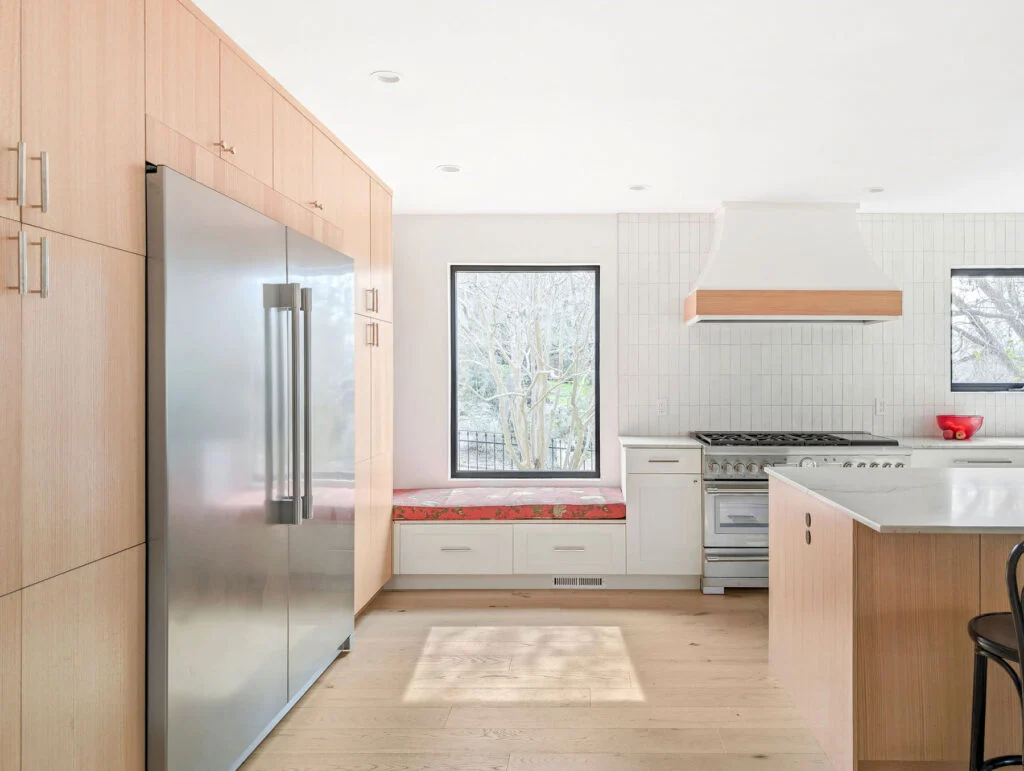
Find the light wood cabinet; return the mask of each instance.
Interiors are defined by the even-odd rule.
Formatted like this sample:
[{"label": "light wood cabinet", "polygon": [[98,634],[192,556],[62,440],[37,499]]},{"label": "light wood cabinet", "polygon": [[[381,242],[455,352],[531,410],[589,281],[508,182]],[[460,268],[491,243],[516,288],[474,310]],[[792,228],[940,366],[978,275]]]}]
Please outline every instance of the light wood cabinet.
[{"label": "light wood cabinet", "polygon": [[22,596],[19,591],[5,596],[0,596],[0,768],[15,771],[21,768],[21,676]]},{"label": "light wood cabinet", "polygon": [[274,189],[293,200],[318,211],[321,202],[315,201],[313,191],[313,124],[279,93],[273,92],[273,137]]},{"label": "light wood cabinet", "polygon": [[343,230],[343,252],[355,261],[355,308],[358,313],[366,313],[370,310],[367,290],[372,286],[370,247],[370,179],[368,174],[328,137],[320,130],[314,129],[313,149],[314,167],[314,198],[324,204],[323,217]]},{"label": "light wood cabinet", "polygon": [[42,238],[47,239],[50,257],[48,297],[29,293],[22,302],[22,448],[23,584],[30,584],[144,541],[145,459],[145,263],[140,256],[34,228],[28,228],[29,289],[39,290]]},{"label": "light wood cabinet", "polygon": [[376,343],[372,352],[372,416],[371,423],[372,433],[371,446],[374,457],[391,451],[393,442],[394,380],[393,343],[393,329],[390,323],[376,321]]},{"label": "light wood cabinet", "polygon": [[21,46],[20,0],[0,0],[0,217],[16,220],[20,219],[17,197],[18,187],[17,173],[18,155],[10,150],[17,148],[21,135],[21,64],[20,60]]},{"label": "light wood cabinet", "polygon": [[241,170],[268,186],[274,185],[273,88],[225,43],[220,43],[220,99],[221,157]]},{"label": "light wood cabinet", "polygon": [[373,512],[372,478],[373,462],[372,457],[355,464],[355,512],[354,535],[354,606],[356,614],[365,606],[378,590],[376,579],[378,575],[378,566],[376,560],[369,557],[375,550],[375,532]]},{"label": "light wood cabinet", "polygon": [[370,286],[374,292],[375,315],[383,320],[393,321],[393,313],[392,197],[385,188],[375,180],[371,180],[370,244],[371,260]]},{"label": "light wood cabinet", "polygon": [[393,456],[390,451],[375,456],[372,460],[371,508],[373,521],[372,528],[372,546],[366,560],[372,568],[374,591],[379,590],[393,575],[393,538],[392,515],[393,480]]},{"label": "light wood cabinet", "polygon": [[355,462],[366,460],[373,456],[373,390],[375,322],[361,315],[355,315],[355,397],[354,401],[355,425]]},{"label": "light wood cabinet", "polygon": [[216,152],[216,144],[220,139],[220,43],[216,35],[177,0],[146,0],[146,111],[155,118],[210,152]]},{"label": "light wood cabinet", "polygon": [[[22,136],[27,148],[27,204],[21,212],[23,222],[141,254],[145,253],[144,122],[145,101],[144,0],[33,0],[22,7],[22,83],[21,106]],[[41,153],[46,152],[47,164],[43,165]]]},{"label": "light wood cabinet", "polygon": [[23,589],[22,706],[22,771],[51,771],[55,769],[92,769],[108,771],[143,771],[145,756],[145,546],[139,546]]},{"label": "light wood cabinet", "polygon": [[0,331],[0,393],[3,397],[0,401],[0,596],[21,587],[22,514],[21,509],[21,474],[22,374],[21,357],[22,339],[21,328],[22,298],[18,290],[19,272],[18,223],[0,219]]}]

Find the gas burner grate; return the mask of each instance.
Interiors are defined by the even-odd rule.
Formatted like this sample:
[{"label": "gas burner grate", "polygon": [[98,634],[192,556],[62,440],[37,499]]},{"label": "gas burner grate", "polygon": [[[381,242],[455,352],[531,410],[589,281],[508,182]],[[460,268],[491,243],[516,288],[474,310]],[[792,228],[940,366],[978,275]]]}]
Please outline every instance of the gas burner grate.
[{"label": "gas burner grate", "polygon": [[693,436],[699,441],[709,446],[748,446],[752,447],[765,446],[848,446],[852,444],[849,440],[827,433],[793,432],[694,432]]}]

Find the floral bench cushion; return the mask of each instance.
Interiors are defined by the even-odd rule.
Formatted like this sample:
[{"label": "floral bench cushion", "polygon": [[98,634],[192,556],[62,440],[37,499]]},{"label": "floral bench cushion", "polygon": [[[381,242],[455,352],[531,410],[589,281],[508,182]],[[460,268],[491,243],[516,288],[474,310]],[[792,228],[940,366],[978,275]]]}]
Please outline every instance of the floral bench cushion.
[{"label": "floral bench cushion", "polygon": [[461,488],[395,490],[393,500],[393,521],[451,520],[462,521],[493,520],[618,520],[626,518],[626,509],[621,490],[613,488],[523,487],[475,487]]}]

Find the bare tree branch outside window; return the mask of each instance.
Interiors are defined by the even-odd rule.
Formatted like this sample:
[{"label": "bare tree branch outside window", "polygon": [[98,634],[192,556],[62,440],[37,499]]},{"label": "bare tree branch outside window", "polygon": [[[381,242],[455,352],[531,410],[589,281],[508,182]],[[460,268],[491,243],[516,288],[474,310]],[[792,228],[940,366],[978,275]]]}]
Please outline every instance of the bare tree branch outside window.
[{"label": "bare tree branch outside window", "polygon": [[597,370],[598,268],[452,267],[453,402],[452,407],[452,466],[455,476],[598,476],[598,395]]},{"label": "bare tree branch outside window", "polygon": [[1008,390],[1024,387],[1024,269],[1002,269],[996,268],[976,269],[953,269],[951,280],[951,358],[952,386],[954,390]]}]

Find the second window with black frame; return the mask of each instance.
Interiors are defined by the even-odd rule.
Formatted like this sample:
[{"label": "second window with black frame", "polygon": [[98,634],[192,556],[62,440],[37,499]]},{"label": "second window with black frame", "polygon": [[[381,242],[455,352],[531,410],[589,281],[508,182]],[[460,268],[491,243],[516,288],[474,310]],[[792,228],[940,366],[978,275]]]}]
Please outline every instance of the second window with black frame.
[{"label": "second window with black frame", "polygon": [[951,388],[953,392],[976,391],[1011,391],[1024,389],[1024,267],[980,267],[954,268],[951,273]]},{"label": "second window with black frame", "polygon": [[454,478],[598,478],[600,473],[599,399],[599,316],[600,272],[598,266],[462,266],[451,266],[450,283],[451,393],[451,473]]}]

